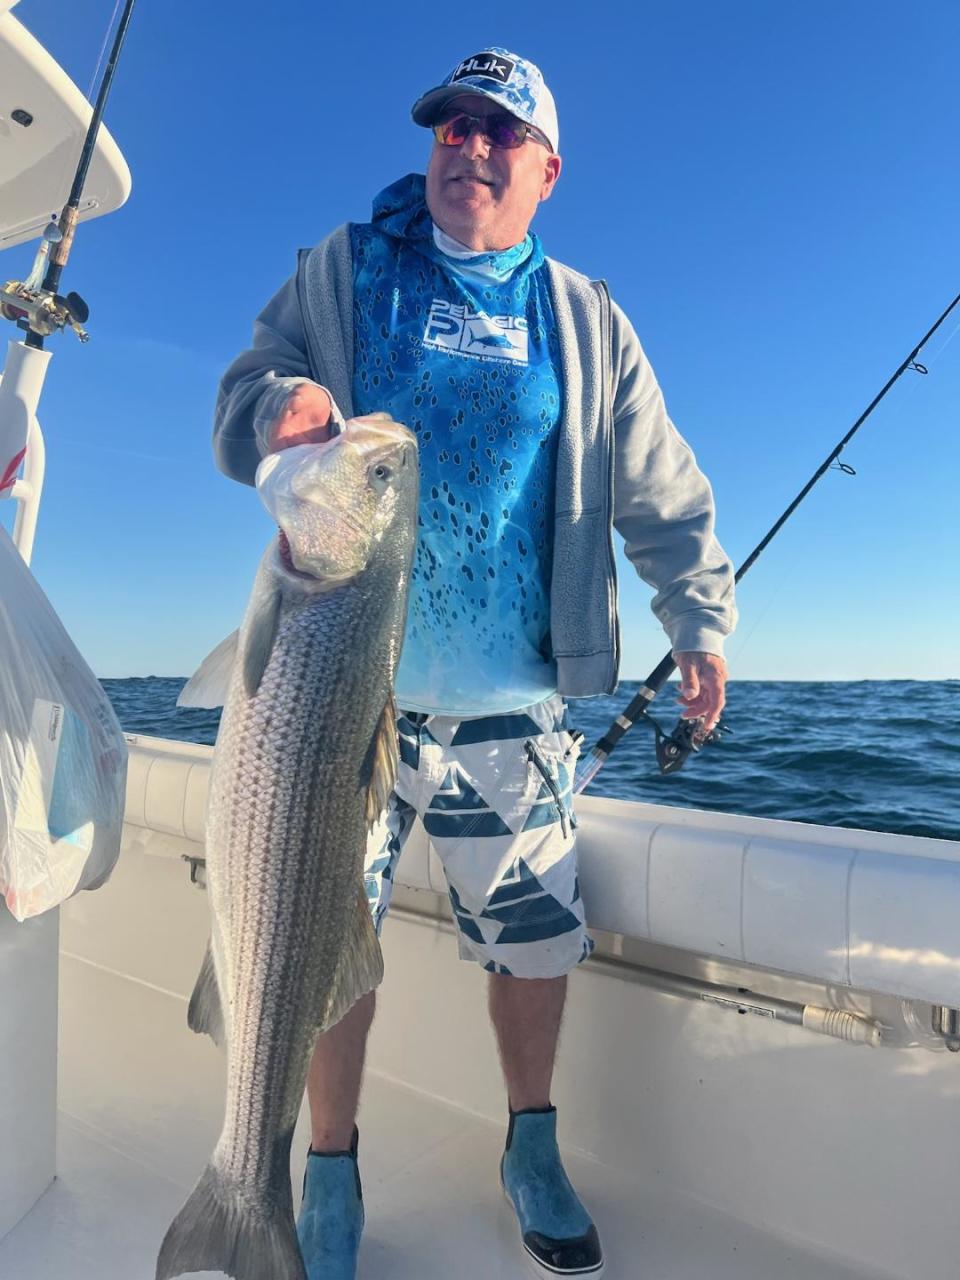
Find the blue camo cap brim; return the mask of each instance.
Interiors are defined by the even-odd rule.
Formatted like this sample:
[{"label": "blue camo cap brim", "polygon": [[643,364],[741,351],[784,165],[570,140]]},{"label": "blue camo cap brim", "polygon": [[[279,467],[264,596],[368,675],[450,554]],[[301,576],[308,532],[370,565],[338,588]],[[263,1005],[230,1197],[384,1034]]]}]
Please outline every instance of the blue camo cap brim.
[{"label": "blue camo cap brim", "polygon": [[423,94],[414,104],[411,112],[414,123],[429,128],[445,104],[455,97],[469,93],[477,94],[496,102],[512,114],[541,131],[549,141],[554,152],[558,152],[559,134],[555,102],[538,67],[533,63],[508,50],[498,47],[491,47],[465,59],[454,68],[440,85]]}]

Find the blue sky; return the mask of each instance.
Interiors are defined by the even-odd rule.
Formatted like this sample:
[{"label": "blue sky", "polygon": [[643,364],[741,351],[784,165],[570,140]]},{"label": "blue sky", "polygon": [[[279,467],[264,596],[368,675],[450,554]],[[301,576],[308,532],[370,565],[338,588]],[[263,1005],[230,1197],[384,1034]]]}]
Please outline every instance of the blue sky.
[{"label": "blue sky", "polygon": [[[59,338],[40,410],[49,459],[33,569],[98,676],[185,675],[239,620],[270,525],[254,494],[214,470],[209,443],[212,404],[221,370],[248,341],[254,314],[291,271],[296,251],[347,219],[364,220],[377,190],[426,162],[428,134],[409,123],[409,103],[463,57],[496,42],[536,59],[558,99],[564,171],[555,195],[535,221],[548,253],[608,282],[635,324],[662,383],[670,412],[715,486],[721,541],[739,563],[960,286],[957,69],[960,4],[938,0],[910,10],[885,0],[720,3],[464,6],[443,10],[385,5],[208,5],[140,0],[106,118],[133,171],[133,196],[122,211],[81,227],[64,282],[91,303],[90,344]],[[740,587],[741,626],[727,648],[734,678],[827,679],[960,677],[957,504],[960,487],[960,337],[956,313],[923,355],[931,376],[906,375],[844,455],[858,475],[828,474]],[[86,90],[113,0],[22,0],[14,13]],[[624,676],[641,678],[665,652],[665,638],[647,609],[650,593],[622,559]],[[27,272],[34,245],[5,251],[0,269],[8,278]]]}]

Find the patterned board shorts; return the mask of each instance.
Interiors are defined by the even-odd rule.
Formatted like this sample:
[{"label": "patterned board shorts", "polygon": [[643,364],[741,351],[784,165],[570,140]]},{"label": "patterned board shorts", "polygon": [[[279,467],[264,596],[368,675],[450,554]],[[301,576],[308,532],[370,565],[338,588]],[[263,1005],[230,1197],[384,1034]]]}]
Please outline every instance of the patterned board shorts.
[{"label": "patterned board shorts", "polygon": [[462,958],[477,961],[488,971],[528,978],[550,978],[566,974],[591,953],[594,943],[587,935],[577,872],[572,786],[577,747],[561,697],[556,697],[509,714],[466,719],[402,712],[398,721],[400,760],[398,783],[387,809],[371,833],[365,868],[366,889],[378,934],[389,905],[397,862],[418,815],[444,867]]}]

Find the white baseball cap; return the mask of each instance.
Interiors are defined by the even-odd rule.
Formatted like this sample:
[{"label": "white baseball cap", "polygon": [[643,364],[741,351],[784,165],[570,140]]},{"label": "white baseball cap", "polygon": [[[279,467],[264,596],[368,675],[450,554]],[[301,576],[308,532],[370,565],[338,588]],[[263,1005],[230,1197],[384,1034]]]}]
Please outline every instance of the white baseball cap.
[{"label": "white baseball cap", "polygon": [[559,132],[555,102],[538,67],[528,60],[500,47],[491,47],[465,59],[454,68],[440,85],[424,93],[413,105],[412,114],[413,122],[425,127],[431,127],[443,106],[453,98],[466,93],[478,94],[498,103],[511,114],[535,127],[547,138],[553,151],[558,152]]}]

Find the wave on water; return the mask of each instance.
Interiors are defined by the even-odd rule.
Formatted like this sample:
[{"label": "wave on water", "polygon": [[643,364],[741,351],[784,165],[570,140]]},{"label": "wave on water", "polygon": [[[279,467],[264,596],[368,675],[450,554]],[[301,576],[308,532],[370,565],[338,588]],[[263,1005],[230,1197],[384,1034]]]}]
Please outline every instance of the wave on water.
[{"label": "wave on water", "polygon": [[[960,838],[960,680],[946,681],[780,682],[731,681],[724,718],[733,732],[690,759],[681,772],[664,778],[657,770],[650,726],[638,725],[626,736],[588,789],[588,794],[710,810],[956,840]],[[175,706],[184,678],[144,677],[101,681],[126,732],[211,744],[215,741],[220,712]],[[571,717],[589,747],[603,734],[640,686],[626,680],[615,696],[571,701]],[[676,687],[671,685],[657,699],[652,712],[666,730],[672,729],[677,716]]]}]

